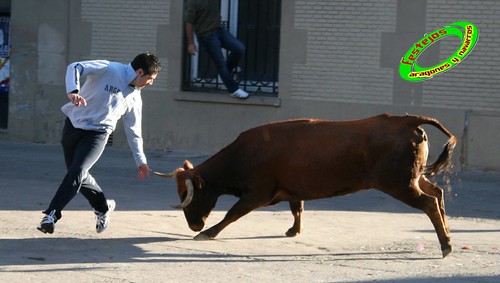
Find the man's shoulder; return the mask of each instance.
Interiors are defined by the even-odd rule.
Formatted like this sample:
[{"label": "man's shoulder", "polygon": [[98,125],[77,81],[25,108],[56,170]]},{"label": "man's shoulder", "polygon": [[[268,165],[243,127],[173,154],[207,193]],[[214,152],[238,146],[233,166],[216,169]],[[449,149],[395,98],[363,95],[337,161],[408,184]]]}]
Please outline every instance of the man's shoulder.
[{"label": "man's shoulder", "polygon": [[119,62],[109,62],[108,66],[107,67],[109,71],[114,72],[123,72],[127,71],[127,67],[131,64],[126,64]]}]

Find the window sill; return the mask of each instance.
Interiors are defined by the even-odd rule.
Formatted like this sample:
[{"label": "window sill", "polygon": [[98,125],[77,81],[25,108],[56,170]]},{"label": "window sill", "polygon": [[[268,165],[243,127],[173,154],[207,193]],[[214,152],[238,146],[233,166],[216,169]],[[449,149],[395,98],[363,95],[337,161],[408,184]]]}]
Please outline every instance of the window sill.
[{"label": "window sill", "polygon": [[281,99],[277,97],[273,97],[249,94],[251,95],[246,99],[240,99],[231,97],[226,93],[195,92],[183,91],[181,93],[174,96],[174,99],[181,101],[205,102],[208,103],[234,104],[249,105],[262,106],[266,106],[281,107]]}]

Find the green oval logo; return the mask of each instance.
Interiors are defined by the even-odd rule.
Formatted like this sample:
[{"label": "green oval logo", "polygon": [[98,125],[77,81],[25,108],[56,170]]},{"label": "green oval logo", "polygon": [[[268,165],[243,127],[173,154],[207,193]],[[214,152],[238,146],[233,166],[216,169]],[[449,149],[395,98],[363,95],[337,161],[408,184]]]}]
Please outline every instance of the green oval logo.
[{"label": "green oval logo", "polygon": [[[427,34],[412,46],[400,61],[400,65],[399,72],[401,77],[406,80],[415,82],[429,79],[436,75],[449,70],[460,63],[471,52],[478,40],[478,30],[475,25],[469,22],[454,22],[439,29]],[[439,40],[449,36],[455,36],[459,37],[462,43],[455,53],[444,61],[432,67],[423,68],[417,65],[417,59],[423,52],[427,48]]]}]

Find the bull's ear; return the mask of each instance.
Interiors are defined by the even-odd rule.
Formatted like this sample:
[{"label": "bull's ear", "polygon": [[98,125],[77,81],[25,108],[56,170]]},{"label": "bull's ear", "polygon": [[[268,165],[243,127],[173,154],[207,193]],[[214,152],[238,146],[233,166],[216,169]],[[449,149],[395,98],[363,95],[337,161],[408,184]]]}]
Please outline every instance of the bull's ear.
[{"label": "bull's ear", "polygon": [[188,160],[185,160],[183,166],[185,170],[192,169],[193,167],[192,163]]},{"label": "bull's ear", "polygon": [[202,178],[200,177],[202,176],[197,175],[196,178],[196,184],[199,189],[202,189],[203,185],[204,187],[204,182]]}]

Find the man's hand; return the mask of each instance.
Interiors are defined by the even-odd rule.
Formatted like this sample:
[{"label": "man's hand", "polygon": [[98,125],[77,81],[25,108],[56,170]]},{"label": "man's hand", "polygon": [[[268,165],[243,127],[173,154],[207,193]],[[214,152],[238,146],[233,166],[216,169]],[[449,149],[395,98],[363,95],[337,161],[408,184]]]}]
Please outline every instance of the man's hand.
[{"label": "man's hand", "polygon": [[195,43],[191,42],[192,43],[188,43],[188,51],[190,55],[194,55],[196,54],[198,50],[197,51],[197,47]]},{"label": "man's hand", "polygon": [[68,93],[67,95],[69,99],[76,107],[82,106],[87,106],[87,104],[86,100],[77,93]]},{"label": "man's hand", "polygon": [[144,180],[147,175],[148,180],[149,178],[150,180],[150,173],[151,169],[149,168],[147,164],[144,164],[138,167],[138,177],[140,180]]}]

